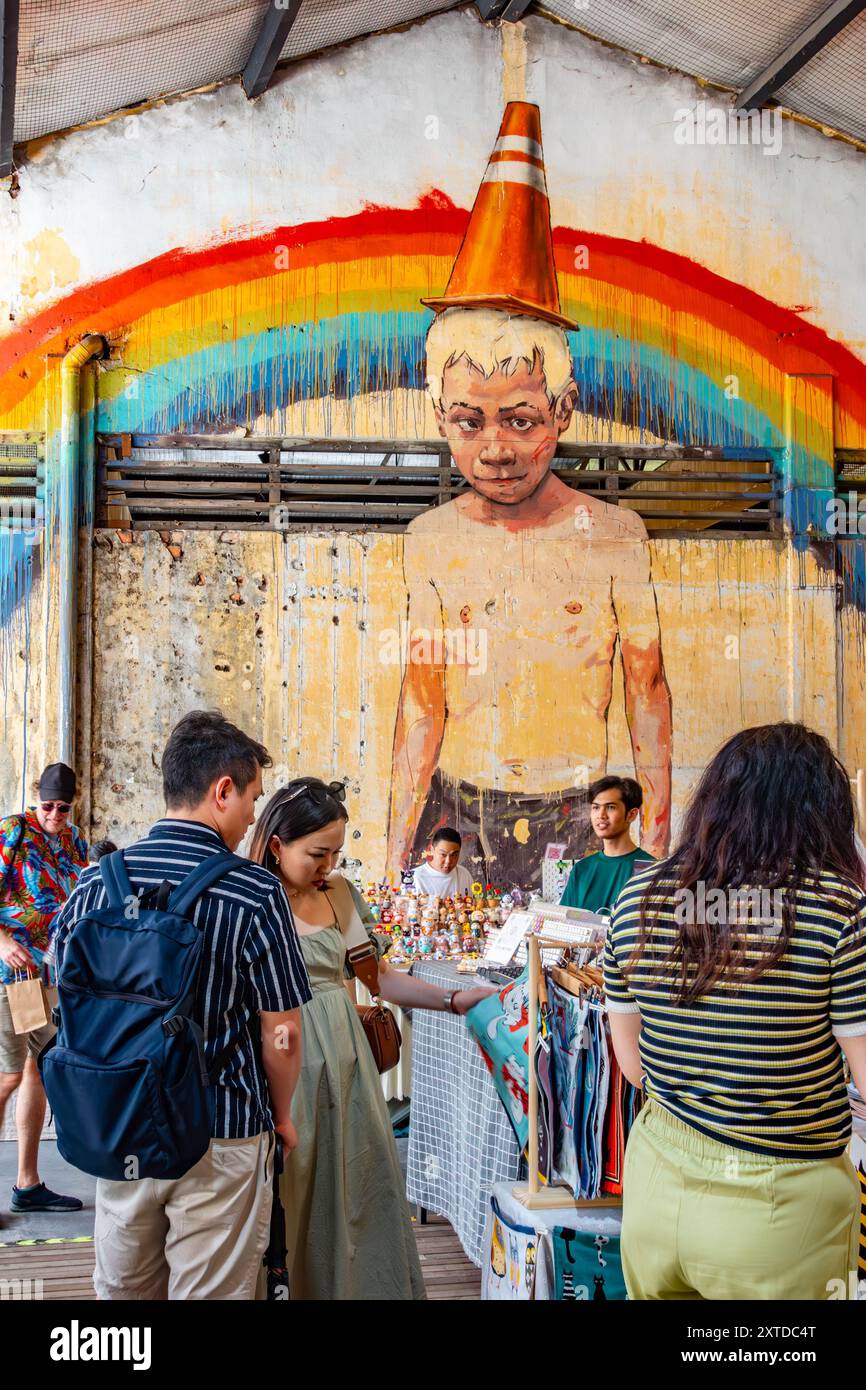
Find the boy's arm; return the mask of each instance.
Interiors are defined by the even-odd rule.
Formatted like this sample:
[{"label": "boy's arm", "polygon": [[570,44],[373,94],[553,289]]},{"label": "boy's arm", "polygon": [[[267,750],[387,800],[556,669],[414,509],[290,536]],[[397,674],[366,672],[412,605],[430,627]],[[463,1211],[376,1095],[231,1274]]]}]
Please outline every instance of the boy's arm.
[{"label": "boy's arm", "polygon": [[[392,754],[391,792],[388,823],[387,862],[390,869],[398,872],[405,868],[438,762],[446,720],[444,644],[430,639],[443,625],[441,602],[431,579],[416,562],[416,550],[411,533],[406,535],[404,546],[404,574],[408,592],[407,616],[408,632],[408,649],[398,705]],[[413,645],[413,632],[420,639]]]},{"label": "boy's arm", "polygon": [[672,729],[671,696],[664,672],[656,598],[651,576],[646,528],[637,514],[628,512],[628,533],[616,544],[612,596],[618,626],[623,668],[626,710],[636,775],[644,794],[641,818],[641,847],[657,858],[665,857],[669,849],[670,825]]}]

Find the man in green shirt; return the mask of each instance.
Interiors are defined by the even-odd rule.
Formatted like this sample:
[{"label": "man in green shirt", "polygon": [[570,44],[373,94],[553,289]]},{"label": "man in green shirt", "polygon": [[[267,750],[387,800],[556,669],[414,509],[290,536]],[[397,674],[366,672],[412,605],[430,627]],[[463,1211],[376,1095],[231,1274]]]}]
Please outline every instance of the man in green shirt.
[{"label": "man in green shirt", "polygon": [[602,840],[603,850],[586,856],[574,864],[561,899],[561,904],[594,912],[610,912],[622,888],[634,873],[654,862],[652,856],[635,846],[630,833],[642,803],[642,790],[637,781],[627,777],[605,776],[592,783],[589,789],[591,822],[594,833]]}]

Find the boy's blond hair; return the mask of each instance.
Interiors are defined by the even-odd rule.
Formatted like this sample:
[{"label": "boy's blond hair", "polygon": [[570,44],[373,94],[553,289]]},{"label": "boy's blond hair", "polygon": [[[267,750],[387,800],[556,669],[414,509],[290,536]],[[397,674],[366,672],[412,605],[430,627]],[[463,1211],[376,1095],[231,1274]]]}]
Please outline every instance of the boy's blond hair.
[{"label": "boy's blond hair", "polygon": [[452,307],[437,315],[428,332],[426,343],[427,365],[427,386],[435,405],[441,406],[443,380],[445,369],[463,357],[488,378],[497,368],[507,375],[513,373],[522,360],[531,372],[536,360],[544,374],[551,405],[573,384],[573,364],[563,328],[549,322],[490,308]]}]

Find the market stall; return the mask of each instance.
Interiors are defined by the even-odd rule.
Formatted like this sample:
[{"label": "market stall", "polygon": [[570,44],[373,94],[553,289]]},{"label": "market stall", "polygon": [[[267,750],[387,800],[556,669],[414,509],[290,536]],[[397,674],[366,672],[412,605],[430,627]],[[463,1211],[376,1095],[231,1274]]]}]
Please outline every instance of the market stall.
[{"label": "market stall", "polygon": [[[435,1013],[416,1020],[407,1190],[411,1201],[445,1216],[454,1226],[469,1256],[485,1269],[485,1286],[493,1297],[565,1297],[562,1265],[581,1242],[560,1232],[588,1231],[610,1243],[606,1288],[619,1290],[618,1223],[624,1143],[639,1106],[639,1096],[619,1073],[607,1036],[600,975],[593,961],[605,924],[591,915],[537,903],[525,912],[513,913],[487,947],[487,961],[507,965],[514,957],[534,963],[471,1011],[466,1028],[457,1019]],[[521,1207],[523,1220],[515,1219],[512,1200],[523,1151],[528,1151],[531,1190],[546,1189],[539,1201],[555,1212],[555,1220]],[[533,1252],[531,1275],[502,1283],[490,1273],[500,1263],[503,1238],[512,1250],[522,1245]],[[449,987],[461,987],[460,968],[446,962],[422,961],[413,966],[416,976]],[[543,1252],[547,1274],[535,1281],[535,1254]],[[576,1217],[576,1201],[597,1210]]]},{"label": "market stall", "polygon": [[[519,1148],[511,1124],[499,1100],[483,1058],[463,1019],[447,1013],[416,1009],[413,1020],[413,1060],[407,1186],[409,1200],[424,1209],[443,1216],[452,1224],[468,1256],[479,1266],[483,1263],[490,1193],[498,1183],[516,1181],[519,1169]],[[427,960],[416,963],[413,972],[417,978],[447,989],[460,990],[475,986],[477,978],[460,973],[454,964]]]}]

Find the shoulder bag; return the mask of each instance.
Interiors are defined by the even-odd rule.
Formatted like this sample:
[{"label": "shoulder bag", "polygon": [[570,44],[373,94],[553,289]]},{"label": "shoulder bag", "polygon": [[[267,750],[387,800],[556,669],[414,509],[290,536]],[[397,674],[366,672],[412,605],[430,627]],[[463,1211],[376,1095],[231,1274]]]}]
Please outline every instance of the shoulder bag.
[{"label": "shoulder bag", "polygon": [[358,912],[348,883],[339,875],[325,885],[332,898],[335,914],[347,948],[347,959],[354,974],[365,986],[373,997],[373,1005],[357,1010],[380,1075],[390,1070],[399,1062],[402,1036],[394,1014],[382,1004],[379,998],[379,973],[376,952]]}]

